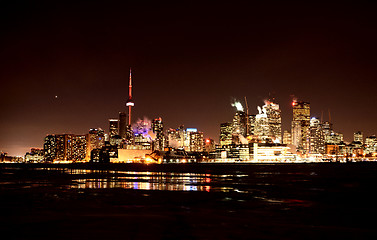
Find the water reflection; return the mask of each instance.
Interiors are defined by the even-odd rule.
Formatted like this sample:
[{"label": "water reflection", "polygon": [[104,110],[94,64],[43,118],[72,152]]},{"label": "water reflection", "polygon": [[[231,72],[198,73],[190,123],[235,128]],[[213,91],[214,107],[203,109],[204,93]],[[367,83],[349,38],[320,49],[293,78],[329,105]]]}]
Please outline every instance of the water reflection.
[{"label": "water reflection", "polygon": [[211,176],[211,174],[185,173],[148,172],[118,171],[89,170],[81,169],[66,169],[65,172],[71,175],[76,175],[74,182],[75,183],[68,187],[73,188],[89,188],[93,189],[108,188],[122,188],[129,189],[152,190],[181,191],[205,191],[210,192],[211,188],[210,184],[215,176]]}]

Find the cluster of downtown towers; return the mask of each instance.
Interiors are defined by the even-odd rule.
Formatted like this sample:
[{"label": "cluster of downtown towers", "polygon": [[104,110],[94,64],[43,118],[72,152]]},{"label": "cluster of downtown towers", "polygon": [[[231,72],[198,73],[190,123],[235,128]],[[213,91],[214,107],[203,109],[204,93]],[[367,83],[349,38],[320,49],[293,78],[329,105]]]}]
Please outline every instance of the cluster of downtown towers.
[{"label": "cluster of downtown towers", "polygon": [[310,103],[301,101],[292,101],[293,115],[291,127],[291,132],[285,130],[282,135],[281,120],[281,111],[278,104],[271,101],[265,101],[265,105],[258,107],[258,115],[249,115],[247,109],[246,112],[240,102],[232,104],[237,110],[231,122],[220,123],[220,143],[216,145],[213,139],[203,139],[203,133],[193,128],[186,129],[182,126],[176,129],[169,129],[165,132],[161,118],[157,118],[152,121],[146,120],[140,120],[131,126],[128,122],[128,114],[124,112],[119,112],[119,119],[110,119],[108,135],[101,128],[91,129],[87,135],[62,134],[46,136],[43,151],[44,159],[48,161],[59,160],[88,160],[101,153],[100,148],[116,158],[116,149],[165,150],[170,147],[179,148],[193,152],[210,152],[226,147],[244,145],[252,143],[275,146],[283,144],[287,145],[291,148],[292,152],[305,157],[310,154],[326,155],[335,154],[350,154],[350,156],[358,156],[376,153],[376,136],[367,137],[364,145],[362,132],[356,132],[352,143],[346,145],[343,141],[343,134],[333,131],[330,121],[322,122],[318,119],[310,117]]}]

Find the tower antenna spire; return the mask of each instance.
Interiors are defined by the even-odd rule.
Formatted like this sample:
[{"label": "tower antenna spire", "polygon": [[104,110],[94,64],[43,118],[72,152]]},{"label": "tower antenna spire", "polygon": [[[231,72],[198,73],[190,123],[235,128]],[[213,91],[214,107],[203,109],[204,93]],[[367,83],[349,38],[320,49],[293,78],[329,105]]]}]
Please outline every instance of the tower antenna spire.
[{"label": "tower antenna spire", "polygon": [[129,83],[129,94],[128,99],[126,103],[126,105],[128,108],[128,125],[130,126],[132,122],[131,119],[131,109],[134,105],[134,103],[132,99],[132,73],[131,68],[130,66]]}]

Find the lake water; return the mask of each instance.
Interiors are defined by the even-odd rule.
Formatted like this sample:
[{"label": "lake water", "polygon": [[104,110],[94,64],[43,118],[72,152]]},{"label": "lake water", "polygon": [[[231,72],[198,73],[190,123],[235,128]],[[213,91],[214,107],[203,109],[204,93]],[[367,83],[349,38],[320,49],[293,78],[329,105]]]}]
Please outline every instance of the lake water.
[{"label": "lake water", "polygon": [[144,239],[148,238],[159,239],[328,239],[375,239],[377,232],[375,225],[377,210],[376,202],[377,163],[361,163],[339,164],[327,163],[325,164],[301,164],[203,165],[168,165],[164,166],[120,165],[112,165],[108,168],[82,165],[58,165],[46,165],[0,164],[0,209],[1,213],[0,229],[5,233],[9,233],[16,239]]}]

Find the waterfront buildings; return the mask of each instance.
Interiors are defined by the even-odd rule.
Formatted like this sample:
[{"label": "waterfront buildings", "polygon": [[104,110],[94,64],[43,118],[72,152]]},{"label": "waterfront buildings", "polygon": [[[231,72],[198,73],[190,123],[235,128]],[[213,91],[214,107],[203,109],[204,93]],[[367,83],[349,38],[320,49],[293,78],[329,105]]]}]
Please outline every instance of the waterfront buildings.
[{"label": "waterfront buildings", "polygon": [[47,161],[81,161],[87,159],[88,149],[87,151],[88,143],[86,135],[62,134],[56,135],[50,135],[46,136],[44,144],[44,154]]}]

